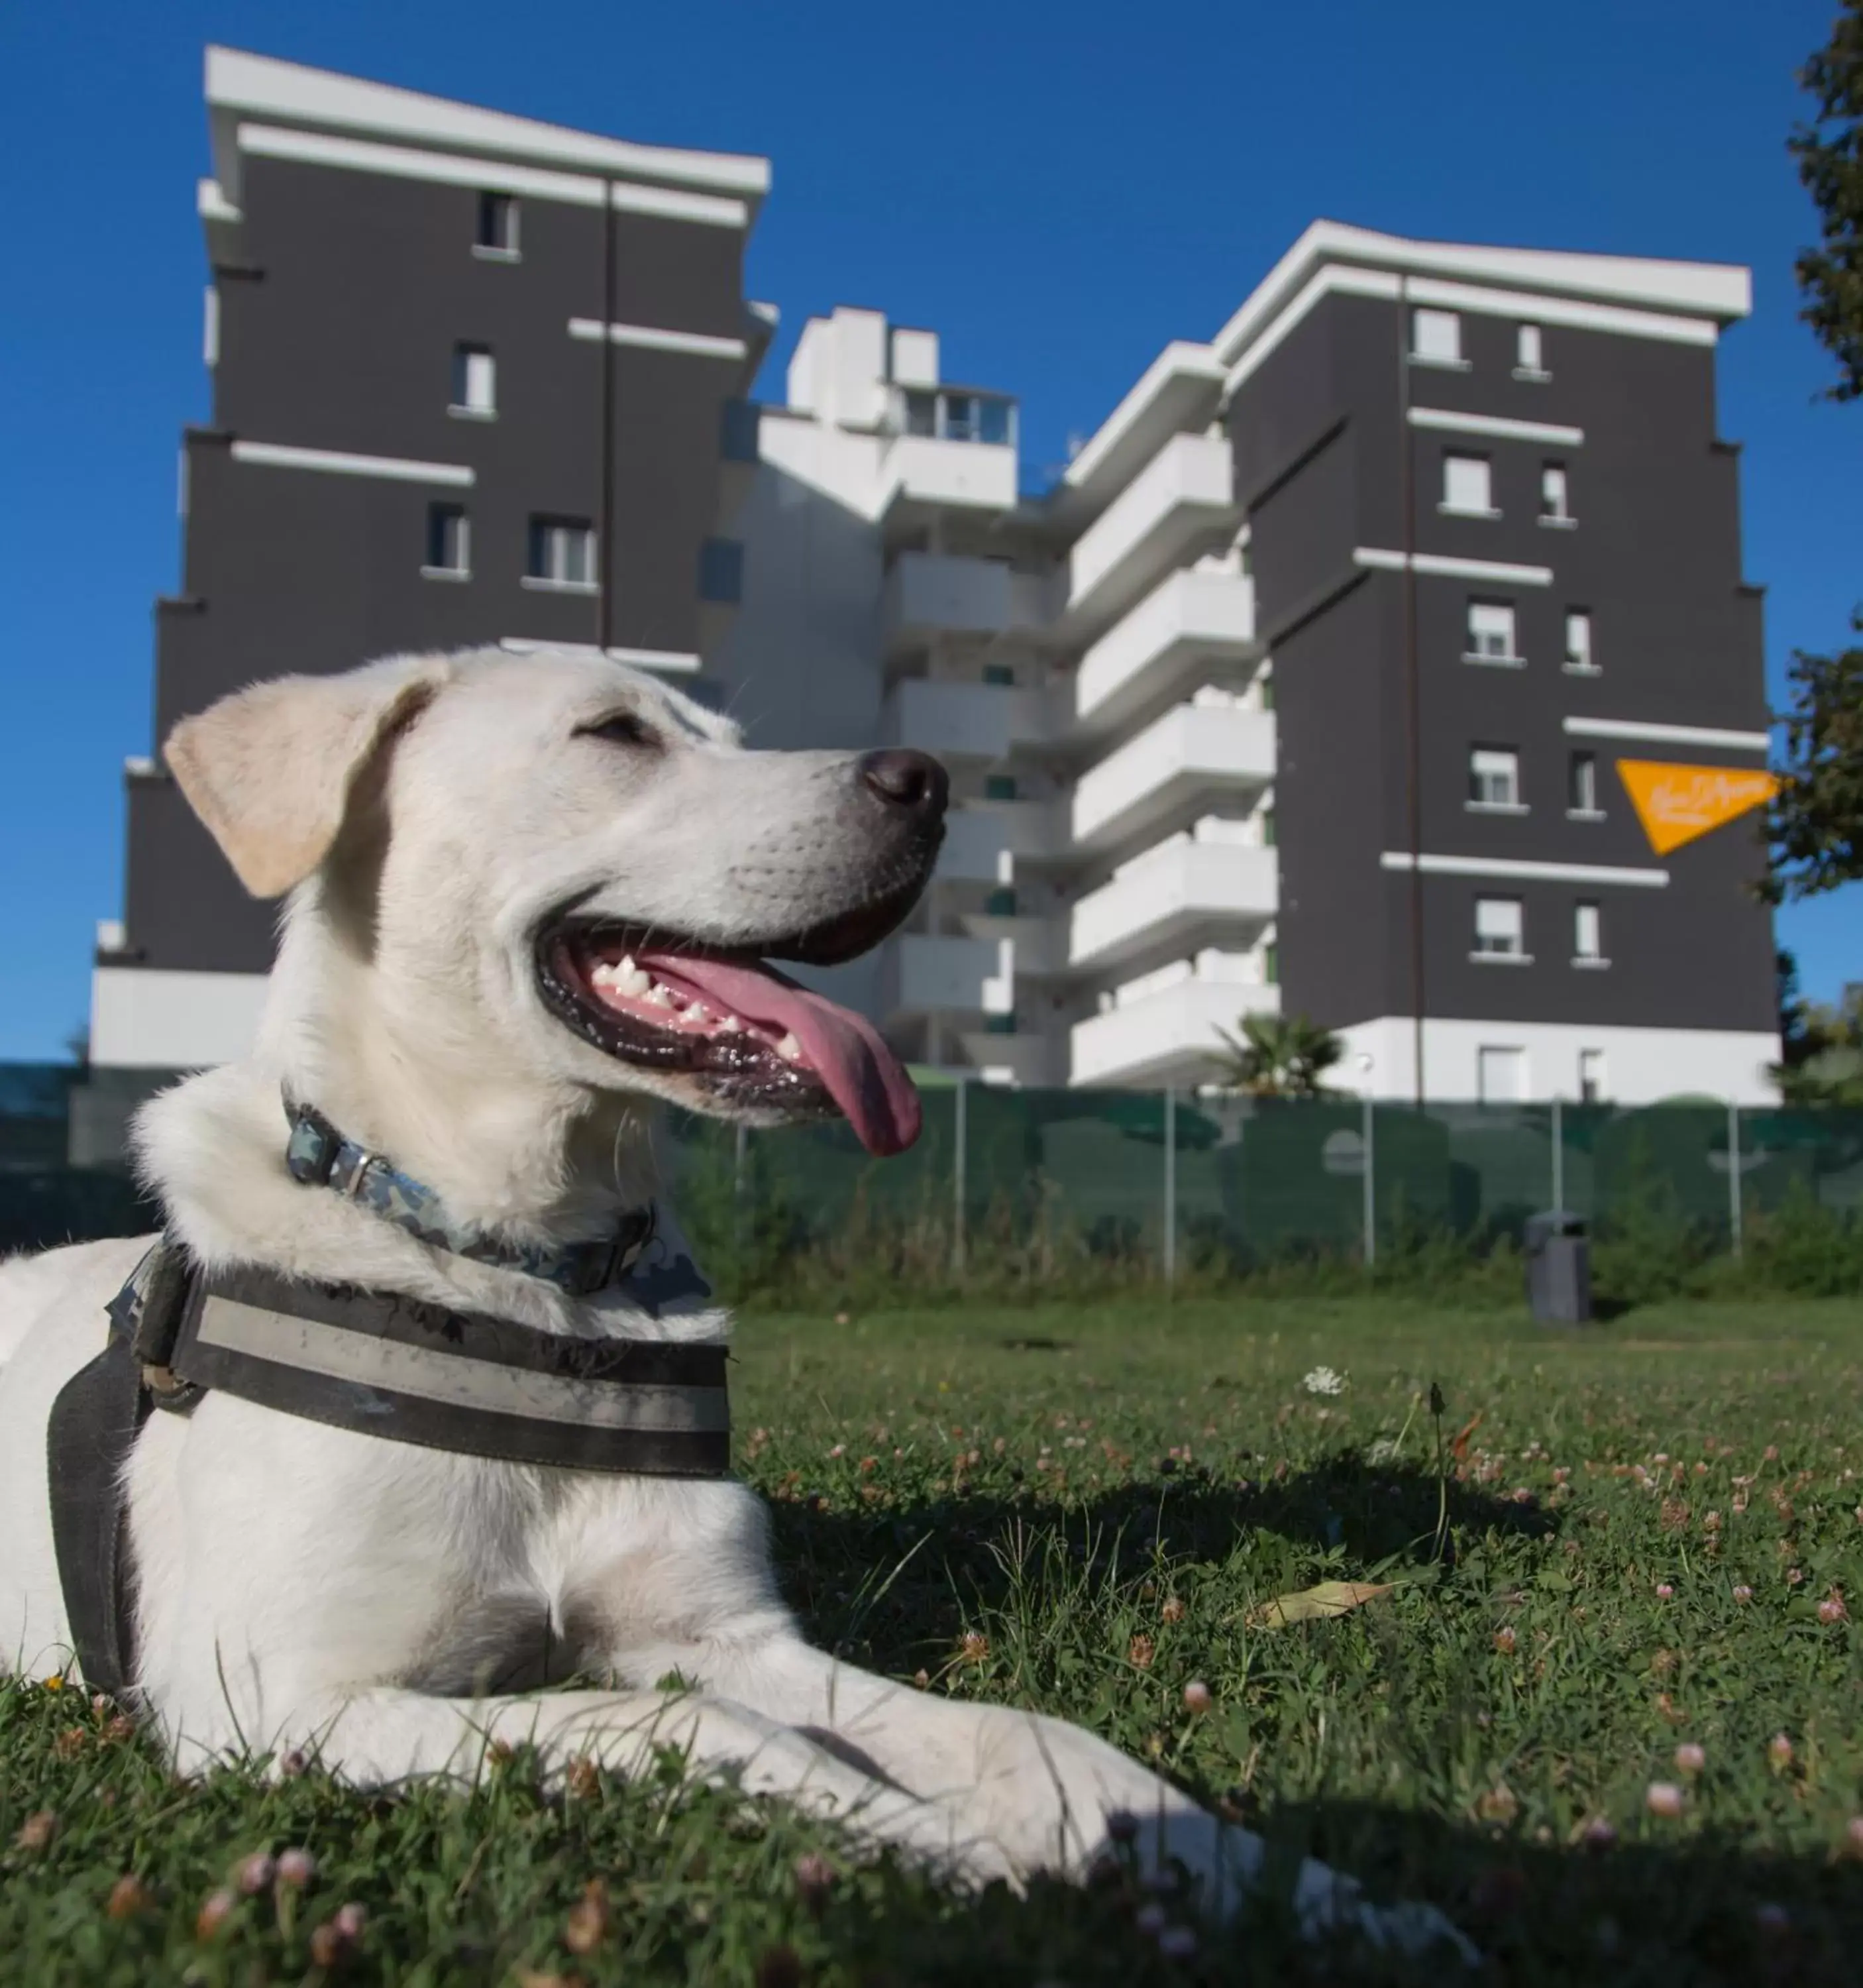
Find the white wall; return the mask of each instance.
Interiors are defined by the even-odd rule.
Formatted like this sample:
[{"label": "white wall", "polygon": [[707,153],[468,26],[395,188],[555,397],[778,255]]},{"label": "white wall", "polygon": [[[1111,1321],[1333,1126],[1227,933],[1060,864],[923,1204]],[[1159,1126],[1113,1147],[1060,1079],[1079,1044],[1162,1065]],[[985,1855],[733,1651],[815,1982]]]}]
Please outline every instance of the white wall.
[{"label": "white wall", "polygon": [[184,1070],[219,1063],[246,1054],[255,1039],[269,980],[265,975],[101,967],[93,971],[89,1044],[92,1061],[100,1066]]},{"label": "white wall", "polygon": [[[1708,1096],[1753,1107],[1776,1104],[1778,1096],[1764,1072],[1780,1053],[1777,1036],[1764,1033],[1433,1019],[1424,1023],[1424,1088],[1431,1101],[1478,1100],[1480,1050],[1517,1047],[1525,1057],[1524,1095],[1530,1100],[1578,1099],[1580,1052],[1603,1051],[1604,1101],[1643,1105],[1682,1095]],[[1369,1090],[1378,1097],[1402,1100],[1414,1095],[1414,1024],[1409,1016],[1386,1016],[1340,1030],[1347,1048],[1336,1079],[1343,1086]],[[1374,1058],[1369,1081],[1357,1062],[1363,1053]]]}]

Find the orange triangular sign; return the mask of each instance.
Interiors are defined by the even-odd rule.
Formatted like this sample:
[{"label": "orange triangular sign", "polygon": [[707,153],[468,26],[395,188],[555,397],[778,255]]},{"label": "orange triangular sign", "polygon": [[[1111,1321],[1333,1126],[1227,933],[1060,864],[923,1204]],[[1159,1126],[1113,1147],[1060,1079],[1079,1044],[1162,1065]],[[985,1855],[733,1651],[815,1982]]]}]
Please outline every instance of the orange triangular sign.
[{"label": "orange triangular sign", "polygon": [[1763,770],[1619,759],[1616,766],[1655,854],[1662,856],[1767,802],[1777,789],[1776,776]]}]

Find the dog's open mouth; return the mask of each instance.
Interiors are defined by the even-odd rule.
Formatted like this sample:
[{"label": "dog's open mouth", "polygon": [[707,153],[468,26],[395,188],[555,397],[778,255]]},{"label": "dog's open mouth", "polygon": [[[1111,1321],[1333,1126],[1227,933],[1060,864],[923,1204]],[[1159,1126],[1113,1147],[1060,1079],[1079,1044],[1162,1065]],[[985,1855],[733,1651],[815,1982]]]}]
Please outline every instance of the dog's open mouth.
[{"label": "dog's open mouth", "polygon": [[[920,1131],[921,1101],[903,1064],[869,1021],[780,974],[756,952],[710,948],[665,932],[570,921],[546,929],[538,945],[538,985],[547,1006],[567,1025],[610,1057],[668,1074],[691,1074],[706,1090],[729,1104],[792,1117],[840,1111],[869,1152],[887,1156],[910,1147]],[[832,942],[840,936],[828,929],[768,950],[814,959],[851,957],[866,946]]]}]

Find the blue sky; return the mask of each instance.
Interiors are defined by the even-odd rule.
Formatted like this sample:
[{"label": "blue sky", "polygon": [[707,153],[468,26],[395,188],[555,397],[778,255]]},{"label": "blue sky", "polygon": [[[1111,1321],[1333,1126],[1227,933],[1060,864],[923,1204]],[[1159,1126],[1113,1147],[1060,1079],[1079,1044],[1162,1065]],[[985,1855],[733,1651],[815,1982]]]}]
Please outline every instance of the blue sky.
[{"label": "blue sky", "polygon": [[[1418,235],[1746,262],[1755,271],[1756,313],[1721,347],[1721,431],[1744,444],[1746,575],[1767,587],[1767,662],[1775,686],[1790,649],[1839,643],[1863,588],[1863,408],[1818,403],[1830,366],[1797,320],[1790,263],[1814,225],[1783,143],[1802,105],[1794,73],[1828,32],[1833,0],[1575,0],[1530,8],[1481,0],[1311,0],[1305,6],[945,3],[937,8],[565,0],[547,9],[329,0],[312,5],[67,3],[0,8],[0,128],[9,201],[9,282],[0,298],[0,575],[8,610],[0,628],[0,1058],[55,1055],[85,1014],[93,922],[120,911],[123,756],[150,750],[150,603],[178,579],[177,431],[209,411],[200,345],[204,258],[192,189],[208,163],[201,50],[211,39],[619,136],[769,154],[775,188],[750,248],[749,289],[781,305],[786,332],[762,383],[776,397],[790,340],[808,313],[852,302],[941,330],[948,374],[1019,393],[1030,468],[1059,463],[1069,431],[1089,431],[1169,338],[1207,338],[1315,215]],[[1863,976],[1863,886],[1782,918],[1814,995]]]}]

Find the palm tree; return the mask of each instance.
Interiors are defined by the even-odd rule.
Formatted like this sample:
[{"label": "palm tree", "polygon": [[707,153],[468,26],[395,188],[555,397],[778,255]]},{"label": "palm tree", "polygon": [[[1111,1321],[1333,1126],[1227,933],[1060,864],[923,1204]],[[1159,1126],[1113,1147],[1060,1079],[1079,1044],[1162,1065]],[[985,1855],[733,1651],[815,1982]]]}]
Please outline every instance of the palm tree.
[{"label": "palm tree", "polygon": [[1240,1039],[1219,1028],[1228,1053],[1220,1059],[1230,1086],[1258,1096],[1315,1097],[1323,1094],[1322,1074],[1340,1060],[1344,1048],[1338,1036],[1301,1016],[1249,1014],[1239,1017]]}]

